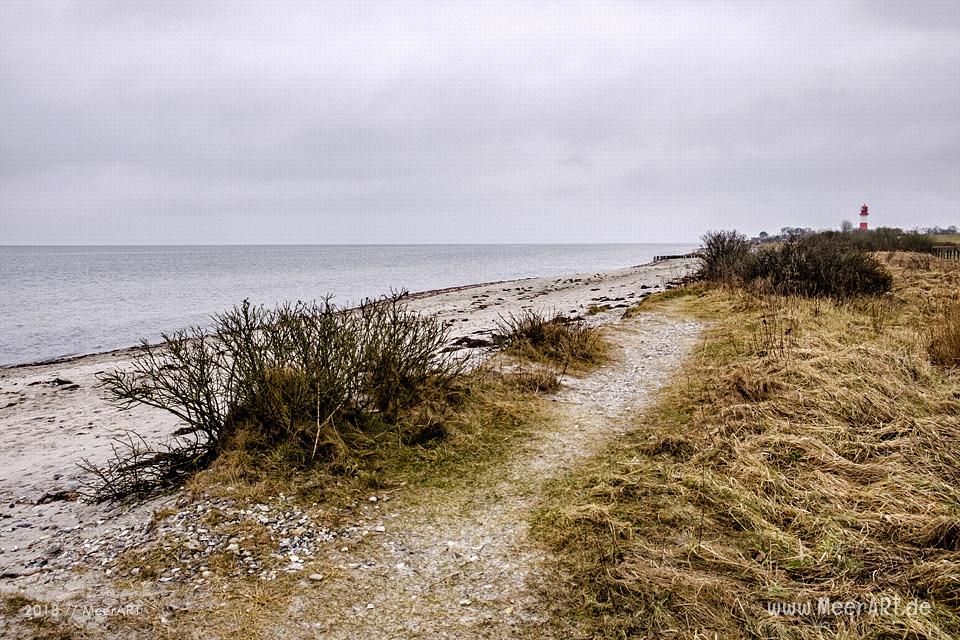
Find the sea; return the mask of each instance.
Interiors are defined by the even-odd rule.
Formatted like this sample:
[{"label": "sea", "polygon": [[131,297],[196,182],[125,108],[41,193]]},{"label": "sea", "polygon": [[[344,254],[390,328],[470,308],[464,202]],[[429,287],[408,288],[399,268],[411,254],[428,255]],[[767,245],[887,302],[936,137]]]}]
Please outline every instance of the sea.
[{"label": "sea", "polygon": [[555,276],[632,266],[650,262],[655,256],[687,253],[696,247],[692,244],[649,244],[539,245],[385,245],[225,246],[0,246],[0,367],[119,349],[159,339],[162,332],[209,324],[210,316],[247,300],[272,306],[282,301],[313,301],[330,295],[342,306],[401,290],[413,292],[526,277]]}]

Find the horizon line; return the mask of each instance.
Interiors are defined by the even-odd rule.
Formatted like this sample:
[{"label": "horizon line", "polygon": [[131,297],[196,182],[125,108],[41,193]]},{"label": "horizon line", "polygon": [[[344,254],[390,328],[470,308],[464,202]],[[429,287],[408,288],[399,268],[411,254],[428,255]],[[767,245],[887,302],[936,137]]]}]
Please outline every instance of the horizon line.
[{"label": "horizon line", "polygon": [[615,245],[672,244],[687,244],[698,243],[699,240],[681,240],[677,241],[595,242],[433,242],[347,243],[188,243],[87,243],[83,244],[65,243],[26,243],[0,244],[0,248],[61,247],[319,247],[342,246],[552,246]]}]

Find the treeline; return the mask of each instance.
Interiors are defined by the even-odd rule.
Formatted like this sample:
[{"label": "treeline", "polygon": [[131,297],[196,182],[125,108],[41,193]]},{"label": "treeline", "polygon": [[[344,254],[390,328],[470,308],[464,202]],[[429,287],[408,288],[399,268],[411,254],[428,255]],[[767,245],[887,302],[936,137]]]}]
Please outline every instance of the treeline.
[{"label": "treeline", "polygon": [[837,235],[847,238],[849,243],[866,251],[874,252],[879,251],[907,251],[925,253],[932,253],[935,242],[926,231],[906,231],[900,228],[884,227],[868,230],[853,229],[848,227],[841,231],[816,231],[809,228],[783,227],[779,235],[773,236],[763,232],[755,240],[761,243],[772,243],[793,240],[804,237]]}]

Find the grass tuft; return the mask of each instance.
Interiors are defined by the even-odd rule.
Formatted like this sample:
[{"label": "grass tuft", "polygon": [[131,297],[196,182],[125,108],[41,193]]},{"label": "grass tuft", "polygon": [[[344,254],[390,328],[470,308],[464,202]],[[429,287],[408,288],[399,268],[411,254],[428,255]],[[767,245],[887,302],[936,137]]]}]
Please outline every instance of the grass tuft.
[{"label": "grass tuft", "polygon": [[493,335],[494,342],[503,353],[532,362],[578,368],[596,366],[608,361],[610,348],[608,341],[602,335],[600,329],[589,325],[582,318],[570,318],[561,314],[548,315],[535,311],[527,310],[519,314],[501,317]]},{"label": "grass tuft", "polygon": [[939,365],[950,367],[960,366],[960,302],[945,305],[941,313],[936,316],[931,328],[928,349],[932,362]]}]

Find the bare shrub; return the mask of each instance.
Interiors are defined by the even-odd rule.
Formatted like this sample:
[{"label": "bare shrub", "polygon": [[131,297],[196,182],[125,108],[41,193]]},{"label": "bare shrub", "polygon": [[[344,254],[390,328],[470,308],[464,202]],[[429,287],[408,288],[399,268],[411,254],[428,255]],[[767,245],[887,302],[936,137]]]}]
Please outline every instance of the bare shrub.
[{"label": "bare shrub", "polygon": [[867,312],[870,318],[872,328],[875,334],[882,334],[889,325],[892,317],[896,310],[898,305],[897,301],[889,295],[870,297],[866,304]]},{"label": "bare shrub", "polygon": [[145,404],[173,413],[184,423],[172,442],[153,449],[135,435],[116,443],[114,459],[103,467],[87,463],[84,467],[94,475],[89,492],[98,500],[144,495],[178,484],[186,476],[209,465],[226,448],[240,441],[268,449],[292,447],[303,461],[333,456],[349,438],[386,428],[403,429],[399,416],[425,403],[446,397],[465,368],[464,360],[444,349],[450,336],[440,320],[408,311],[400,293],[345,310],[330,302],[284,304],[270,310],[247,302],[213,318],[213,331],[196,328],[164,336],[160,345],[145,344],[135,355],[130,369],[113,371],[100,380],[119,405]]},{"label": "bare shrub", "polygon": [[751,251],[750,241],[744,235],[734,231],[716,231],[705,234],[701,239],[703,245],[700,258],[701,262],[697,275],[704,280],[729,284],[739,279],[743,276],[745,266]]},{"label": "bare shrub", "polygon": [[777,294],[766,287],[761,286],[755,290],[758,295],[756,299],[760,312],[760,316],[752,331],[751,335],[754,352],[760,357],[784,358],[788,353],[790,348],[796,344],[796,332],[798,328],[797,316],[794,312],[795,305],[791,298]]}]

